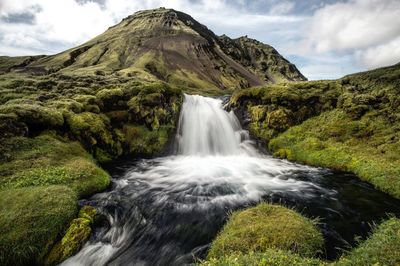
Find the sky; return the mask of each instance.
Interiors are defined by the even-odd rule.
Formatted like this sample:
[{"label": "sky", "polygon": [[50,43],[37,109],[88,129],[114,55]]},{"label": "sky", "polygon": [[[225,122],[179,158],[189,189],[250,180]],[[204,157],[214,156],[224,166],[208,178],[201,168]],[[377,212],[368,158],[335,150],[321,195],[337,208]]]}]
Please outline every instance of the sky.
[{"label": "sky", "polygon": [[296,65],[309,80],[338,78],[348,74],[394,64],[400,62],[400,0],[190,0],[150,0],[146,1],[130,0],[0,0],[0,55],[16,56],[21,55],[54,54],[83,43],[103,32],[109,27],[119,22],[125,17],[139,10],[162,7],[171,8],[187,13],[218,35],[226,34],[232,38],[236,38],[245,35],[271,45],[279,51],[283,56]]}]

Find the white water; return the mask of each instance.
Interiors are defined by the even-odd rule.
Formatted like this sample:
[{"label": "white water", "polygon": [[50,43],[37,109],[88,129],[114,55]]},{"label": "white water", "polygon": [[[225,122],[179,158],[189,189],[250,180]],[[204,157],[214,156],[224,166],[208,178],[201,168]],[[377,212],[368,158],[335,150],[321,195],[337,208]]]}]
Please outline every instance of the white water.
[{"label": "white water", "polygon": [[[151,160],[144,160],[121,178],[114,180],[114,186],[113,191],[99,194],[93,198],[107,204],[111,202],[117,206],[125,204],[123,200],[133,201],[148,198],[150,202],[148,208],[165,210],[167,206],[178,212],[192,212],[202,209],[206,210],[223,206],[236,206],[260,201],[264,195],[271,195],[275,193],[290,193],[304,198],[335,193],[321,188],[311,182],[298,180],[293,178],[294,174],[299,171],[311,174],[319,172],[314,168],[294,164],[283,160],[276,159],[258,152],[249,138],[247,131],[243,130],[233,112],[228,113],[223,108],[221,100],[194,95],[185,95],[179,122],[177,135],[178,155],[159,158]],[[63,265],[126,265],[126,258],[122,262],[118,260],[119,253],[131,244],[132,238],[139,223],[133,213],[125,214],[121,217],[115,213],[106,212],[111,227],[102,236],[93,241],[89,241],[78,254],[64,262]],[[151,264],[141,261],[136,261],[132,264],[147,265]]]},{"label": "white water", "polygon": [[[179,147],[179,154],[189,156],[232,155],[247,154],[245,148],[247,144],[241,140],[248,140],[247,132],[241,129],[239,122],[233,112],[228,113],[222,109],[222,101],[196,95],[185,95],[185,100],[183,104],[178,125],[178,130],[177,139]],[[252,148],[250,149],[255,152]]]}]

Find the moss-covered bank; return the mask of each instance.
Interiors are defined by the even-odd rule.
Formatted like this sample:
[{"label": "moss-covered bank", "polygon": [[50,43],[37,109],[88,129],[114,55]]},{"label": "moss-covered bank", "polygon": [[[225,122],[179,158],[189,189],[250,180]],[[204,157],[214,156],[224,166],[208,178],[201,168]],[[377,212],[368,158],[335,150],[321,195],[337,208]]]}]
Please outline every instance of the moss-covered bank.
[{"label": "moss-covered bank", "polygon": [[206,260],[199,262],[203,266],[277,266],[296,265],[300,266],[319,265],[345,266],[350,265],[400,265],[400,220],[396,218],[390,218],[375,228],[368,239],[360,243],[358,247],[345,254],[336,261],[330,262],[313,257],[322,245],[322,237],[311,221],[293,211],[280,206],[263,203],[255,207],[246,210],[233,213],[230,219],[211,246]]},{"label": "moss-covered bank", "polygon": [[109,184],[110,180],[109,175],[97,166],[91,155],[87,153],[79,143],[64,139],[48,133],[33,138],[21,137],[13,137],[1,140],[0,175],[0,259],[0,265],[27,265],[42,264],[48,252],[63,233],[69,223],[76,215],[78,210],[77,198],[104,190]]},{"label": "moss-covered bank", "polygon": [[175,127],[182,99],[181,91],[164,83],[142,83],[117,76],[74,76],[60,75],[32,76],[20,74],[8,74],[0,76],[0,228],[0,265],[33,265],[40,264],[53,265],[65,259],[77,251],[90,235],[92,220],[78,215],[78,199],[106,189],[111,181],[109,175],[98,166],[96,162],[106,162],[124,154],[135,156],[151,156],[161,153],[165,148]]},{"label": "moss-covered bank", "polygon": [[275,156],[312,165],[333,168],[353,172],[363,179],[395,197],[400,198],[400,98],[400,63],[394,66],[348,76],[339,80],[286,83],[264,87],[248,89],[236,92],[232,97],[230,103],[232,107],[247,113],[250,119],[248,126],[251,133],[265,143]]}]

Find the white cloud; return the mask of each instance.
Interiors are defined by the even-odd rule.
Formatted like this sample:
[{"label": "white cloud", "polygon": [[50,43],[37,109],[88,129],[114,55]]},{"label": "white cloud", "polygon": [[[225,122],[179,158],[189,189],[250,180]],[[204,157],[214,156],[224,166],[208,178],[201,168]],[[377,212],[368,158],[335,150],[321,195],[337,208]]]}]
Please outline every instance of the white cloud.
[{"label": "white cloud", "polygon": [[400,36],[390,42],[369,48],[369,49],[357,51],[356,56],[357,62],[364,66],[367,66],[369,69],[376,68],[383,66],[392,65],[400,62]]},{"label": "white cloud", "polygon": [[294,10],[295,4],[294,2],[287,1],[283,1],[273,6],[270,11],[270,14],[276,15],[277,14],[287,14]]},{"label": "white cloud", "polygon": [[400,36],[400,1],[396,0],[352,0],[348,2],[327,5],[317,10],[311,19],[308,33],[305,43],[305,51],[312,53],[322,53],[334,51],[339,54],[352,54],[364,67],[371,68],[391,64],[400,60],[400,54],[398,50],[398,36]]}]

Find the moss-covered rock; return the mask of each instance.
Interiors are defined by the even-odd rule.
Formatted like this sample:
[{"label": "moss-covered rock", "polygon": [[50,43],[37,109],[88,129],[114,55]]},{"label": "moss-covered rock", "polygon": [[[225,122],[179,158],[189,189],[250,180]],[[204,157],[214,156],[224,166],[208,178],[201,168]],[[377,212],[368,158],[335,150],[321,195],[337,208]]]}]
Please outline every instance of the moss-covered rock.
[{"label": "moss-covered rock", "polygon": [[129,153],[139,155],[145,156],[149,156],[160,153],[165,147],[168,141],[170,133],[173,128],[172,127],[164,126],[161,127],[157,130],[151,130],[144,126],[133,125],[131,124],[124,125],[124,126],[122,131],[124,135],[125,143],[129,152]]},{"label": "moss-covered rock", "polygon": [[93,224],[95,220],[95,218],[97,214],[97,209],[95,207],[88,205],[84,205],[80,210],[78,216],[79,218],[83,218],[88,220]]},{"label": "moss-covered rock", "polygon": [[91,226],[93,225],[94,219],[97,211],[94,207],[90,206],[83,206],[79,212],[78,218],[74,219],[70,224],[64,235],[61,240],[54,245],[50,252],[46,257],[44,261],[44,265],[55,265],[63,261],[71,256],[77,252],[82,246],[86,242],[90,235],[92,230]]},{"label": "moss-covered rock", "polygon": [[128,98],[129,100],[129,95],[125,93],[123,89],[119,88],[115,88],[113,89],[104,89],[97,92],[96,96],[102,103],[102,108],[105,110],[110,110],[117,109],[126,108],[126,103]]},{"label": "moss-covered rock", "polygon": [[270,249],[287,250],[298,254],[302,256],[313,256],[320,252],[323,244],[323,239],[321,234],[312,221],[302,216],[294,211],[281,206],[262,203],[255,207],[233,213],[229,220],[212,244],[207,257],[208,259],[215,258],[219,258],[236,252],[245,253],[266,251]]},{"label": "moss-covered rock", "polygon": [[3,114],[0,113],[0,138],[6,138],[14,136],[24,136],[28,134],[28,128],[26,124],[19,120],[17,115],[13,113]]},{"label": "moss-covered rock", "polygon": [[277,130],[282,131],[288,128],[292,125],[294,124],[293,119],[293,114],[290,110],[286,109],[278,109],[269,113],[268,112],[268,117],[267,122],[269,127]]},{"label": "moss-covered rock", "polygon": [[99,115],[94,113],[88,112],[82,112],[84,113],[77,114],[69,113],[66,118],[67,124],[69,127],[71,134],[87,147],[87,148],[93,152],[95,152],[97,147],[101,148],[110,154],[117,156],[122,155],[122,148],[120,143],[116,140],[111,127],[110,122],[108,117],[104,115]]},{"label": "moss-covered rock", "polygon": [[42,130],[60,127],[64,124],[64,119],[62,113],[55,109],[42,106],[38,103],[33,103],[31,104],[12,104],[4,105],[0,106],[0,113],[5,114],[15,114],[18,118],[19,121],[23,122],[28,125],[29,129],[36,130]]}]

